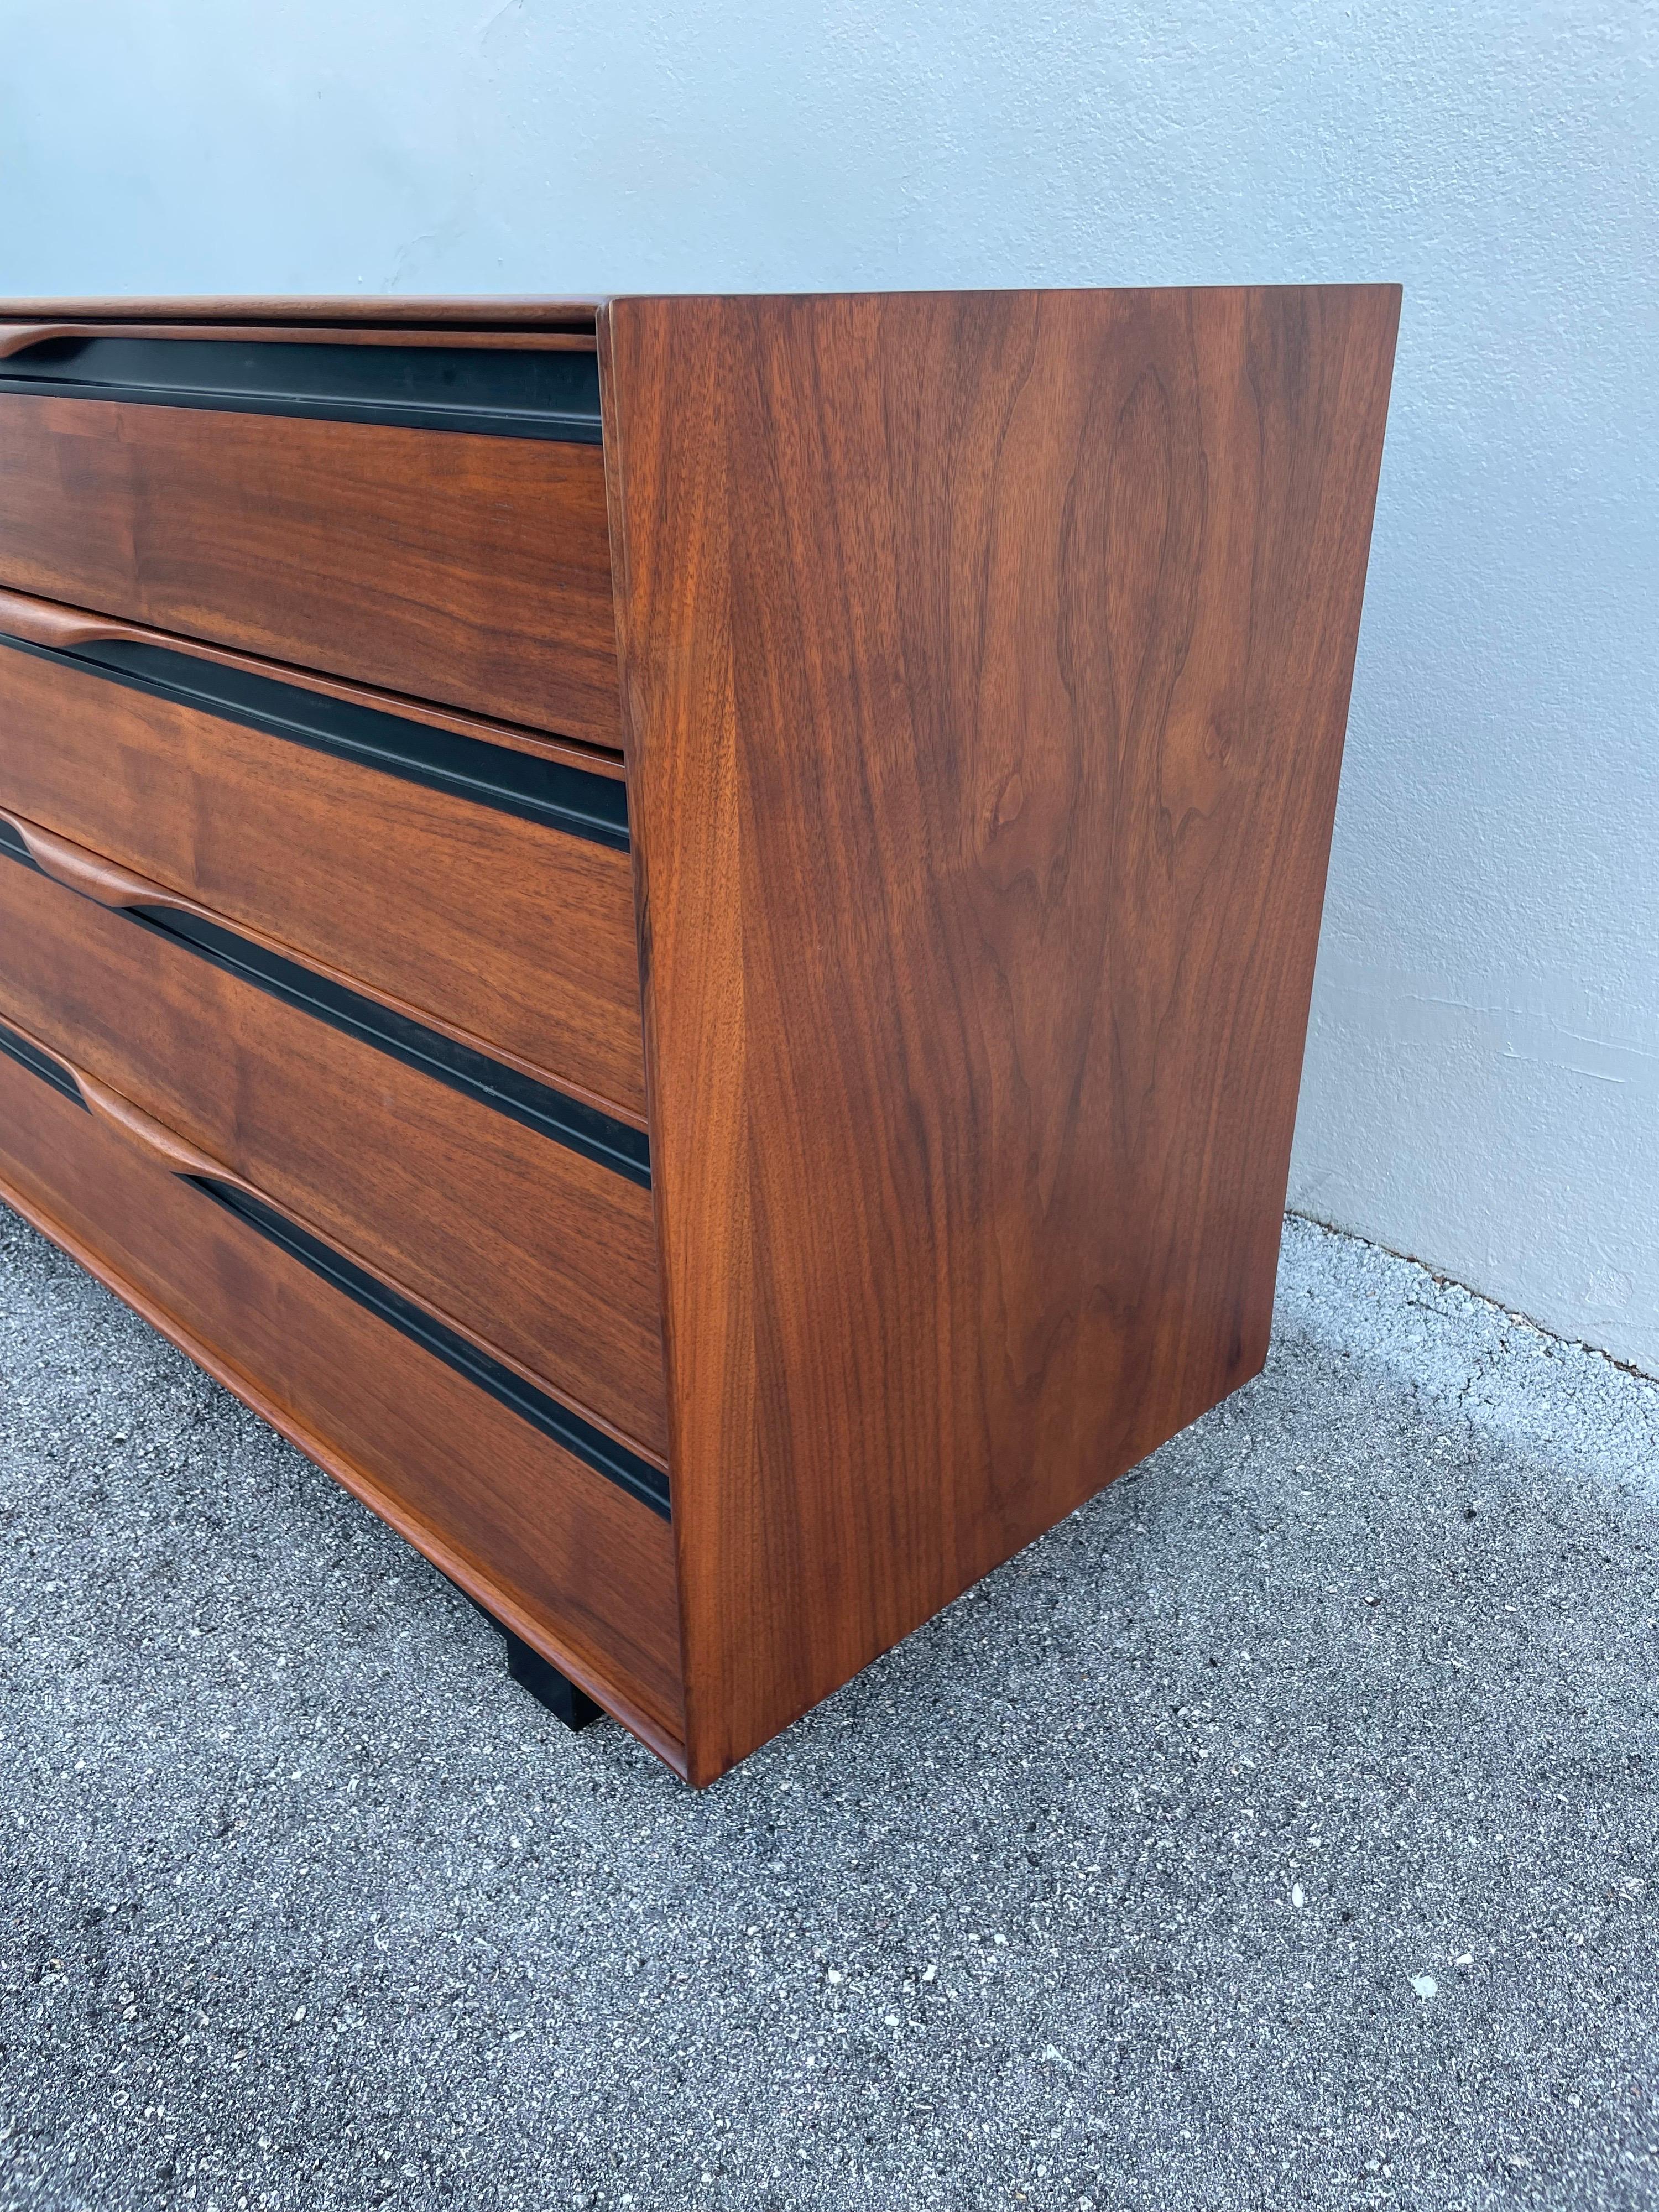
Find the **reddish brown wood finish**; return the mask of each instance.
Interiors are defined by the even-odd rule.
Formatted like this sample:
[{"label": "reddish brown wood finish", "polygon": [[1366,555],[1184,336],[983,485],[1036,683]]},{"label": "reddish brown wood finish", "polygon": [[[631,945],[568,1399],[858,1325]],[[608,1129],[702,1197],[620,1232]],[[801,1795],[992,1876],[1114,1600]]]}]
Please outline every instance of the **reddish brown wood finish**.
[{"label": "reddish brown wood finish", "polygon": [[0,392],[0,585],[604,745],[617,742],[617,676],[602,457],[589,445]]},{"label": "reddish brown wood finish", "polygon": [[644,1120],[643,1066],[629,855],[40,658],[0,647],[0,805],[57,831],[403,1009],[551,1079],[638,1125]]},{"label": "reddish brown wood finish", "polygon": [[56,842],[31,834],[46,875],[0,858],[0,1016],[124,1096],[307,1227],[574,1407],[662,1463],[667,1444],[654,1240],[648,1191],[51,880],[64,872]]},{"label": "reddish brown wood finish", "polygon": [[82,1112],[0,1054],[0,1193],[337,1477],[674,1765],[683,1768],[673,1553],[667,1524],[173,1176],[109,1121]]},{"label": "reddish brown wood finish", "polygon": [[[46,1087],[0,1062],[0,1139],[11,1195],[691,1777],[706,1783],[1257,1368],[1265,1353],[1294,1104],[1399,304],[1396,289],[615,301],[599,313],[610,544],[591,449],[0,395],[0,582],[190,635],[214,655],[270,654],[322,688],[382,684],[452,727],[480,713],[626,752],[636,864],[567,870],[560,839],[422,792],[86,678],[25,678],[0,650],[0,803],[637,1121],[649,1094],[675,1533],[526,1431],[495,1478],[508,1416],[397,1340],[404,1366],[364,1403],[356,1381],[389,1333],[261,1246],[136,1151],[122,1093],[93,1139]],[[349,1190],[295,1089],[266,1116],[265,1030],[158,960],[140,976],[94,908],[21,961],[32,1009],[217,1156],[229,1147],[301,1215],[407,1280],[425,1239],[465,1239],[460,1214],[376,1171]],[[591,302],[14,302],[15,321],[289,326],[289,335],[592,332]],[[285,1036],[335,1110],[351,1070]],[[644,1085],[629,917],[634,890],[645,995]],[[118,969],[144,1021],[112,1020],[101,991]],[[457,1249],[422,1281],[467,1283],[478,1255]],[[591,1258],[599,1313],[615,1234],[599,1227]],[[181,1040],[207,1080],[168,1091]]]},{"label": "reddish brown wood finish", "polygon": [[78,646],[105,640],[155,646],[207,664],[238,670],[317,694],[559,762],[617,781],[624,774],[619,752],[543,733],[416,699],[322,676],[311,670],[232,651],[179,635],[0,588],[0,634],[53,649],[71,651]]},{"label": "reddish brown wood finish", "polygon": [[691,1778],[714,1776],[1252,1373],[1265,1357],[1297,1080],[1397,319],[1395,288],[614,302],[599,321],[665,1306]]}]

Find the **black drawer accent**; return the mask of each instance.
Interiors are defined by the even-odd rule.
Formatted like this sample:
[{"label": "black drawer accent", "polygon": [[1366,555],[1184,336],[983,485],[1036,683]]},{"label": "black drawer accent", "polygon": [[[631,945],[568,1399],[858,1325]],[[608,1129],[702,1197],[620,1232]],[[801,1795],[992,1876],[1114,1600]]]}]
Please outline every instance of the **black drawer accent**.
[{"label": "black drawer accent", "polygon": [[664,1518],[670,1517],[669,1486],[666,1474],[501,1364],[270,1206],[237,1188],[205,1177],[181,1177],[349,1297],[409,1338]]},{"label": "black drawer accent", "polygon": [[626,795],[623,782],[535,755],[471,738],[148,642],[122,640],[93,641],[69,648],[48,648],[0,632],[0,646],[83,671],[130,688],[185,704],[270,734],[387,772],[453,795],[537,821],[562,831],[623,851],[629,848]]},{"label": "black drawer accent", "polygon": [[[161,905],[110,909],[345,1033],[389,1054],[435,1079],[647,1188],[651,1182],[648,1139],[644,1133],[538,1080],[442,1035],[218,924]],[[0,821],[0,854],[42,873],[21,837]]]},{"label": "black drawer accent", "polygon": [[0,818],[0,854],[38,872],[38,866],[26,842],[7,821]]},{"label": "black drawer accent", "polygon": [[598,356],[591,350],[424,346],[100,335],[45,338],[0,360],[0,391],[382,424],[433,430],[598,444],[601,436]]},{"label": "black drawer accent", "polygon": [[66,1070],[25,1038],[0,1024],[0,1051],[85,1111],[89,1111],[76,1084]]}]

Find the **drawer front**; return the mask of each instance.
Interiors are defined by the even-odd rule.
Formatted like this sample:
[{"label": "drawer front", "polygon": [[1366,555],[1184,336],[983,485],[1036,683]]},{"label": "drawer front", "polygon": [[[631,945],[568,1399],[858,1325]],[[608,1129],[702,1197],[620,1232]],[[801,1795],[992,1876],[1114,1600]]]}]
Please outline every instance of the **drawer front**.
[{"label": "drawer front", "polygon": [[0,1030],[0,1197],[9,1194],[437,1560],[519,1625],[647,1738],[683,1735],[671,1524],[330,1281],[79,1100],[72,1080],[13,1033]]},{"label": "drawer front", "polygon": [[499,1361],[659,1466],[666,1463],[665,1401],[648,1172],[639,1139],[538,1085],[498,1091],[458,1087],[465,1065],[434,1074],[404,1056],[402,1035],[374,1042],[371,1005],[354,1031],[349,1000],[304,1002],[307,976],[287,963],[258,963],[257,951],[225,931],[179,933],[190,921],[158,908],[107,908],[42,872],[32,853],[62,878],[67,864],[96,890],[96,862],[32,830],[33,847],[12,835],[0,839],[0,1021],[9,1021],[143,1109],[281,1209]]},{"label": "drawer front", "polygon": [[517,751],[335,702],[273,678],[241,677],[150,644],[51,651],[5,635],[30,615],[0,594],[0,806],[38,822],[413,1012],[642,1124],[644,1079],[632,872],[619,783]]},{"label": "drawer front", "polygon": [[620,717],[603,458],[595,444],[129,402],[113,398],[58,398],[19,388],[17,377],[0,377],[0,584],[370,684],[617,748]]}]

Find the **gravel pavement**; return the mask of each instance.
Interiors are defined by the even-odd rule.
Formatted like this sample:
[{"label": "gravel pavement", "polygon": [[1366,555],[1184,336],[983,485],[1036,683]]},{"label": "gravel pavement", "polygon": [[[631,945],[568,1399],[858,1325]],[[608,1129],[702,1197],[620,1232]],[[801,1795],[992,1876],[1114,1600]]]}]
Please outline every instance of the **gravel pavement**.
[{"label": "gravel pavement", "polygon": [[1659,1389],[1358,1242],[1290,1224],[1273,1355],[1265,1376],[1080,1511],[714,1790],[691,1796],[609,1722],[572,1737],[502,1674],[498,1639],[435,1572],[41,1239],[0,1213],[0,2209],[544,2212],[560,2205],[863,2212],[1188,2212],[1659,2205]]}]

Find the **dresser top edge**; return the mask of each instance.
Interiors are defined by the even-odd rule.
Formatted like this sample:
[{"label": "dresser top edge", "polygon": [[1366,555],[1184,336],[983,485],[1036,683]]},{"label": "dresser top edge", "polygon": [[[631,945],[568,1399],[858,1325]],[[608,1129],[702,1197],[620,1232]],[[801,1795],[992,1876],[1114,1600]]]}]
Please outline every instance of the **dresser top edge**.
[{"label": "dresser top edge", "polygon": [[0,324],[70,321],[119,324],[188,323],[346,327],[352,325],[452,326],[459,330],[535,330],[592,335],[603,309],[623,300],[787,298],[854,301],[887,297],[999,297],[1018,293],[1035,297],[1079,298],[1114,294],[1125,297],[1175,292],[1234,294],[1401,292],[1397,282],[1361,279],[1349,282],[1269,284],[875,288],[774,293],[643,291],[556,298],[489,295],[422,298],[359,295],[337,297],[230,296],[0,299]]},{"label": "dresser top edge", "polygon": [[533,328],[591,333],[596,325],[599,299],[540,299],[488,296],[425,299],[362,295],[332,298],[295,298],[250,295],[233,297],[0,299],[0,322],[224,323],[333,326],[394,324],[428,327],[443,324],[467,329]]}]

